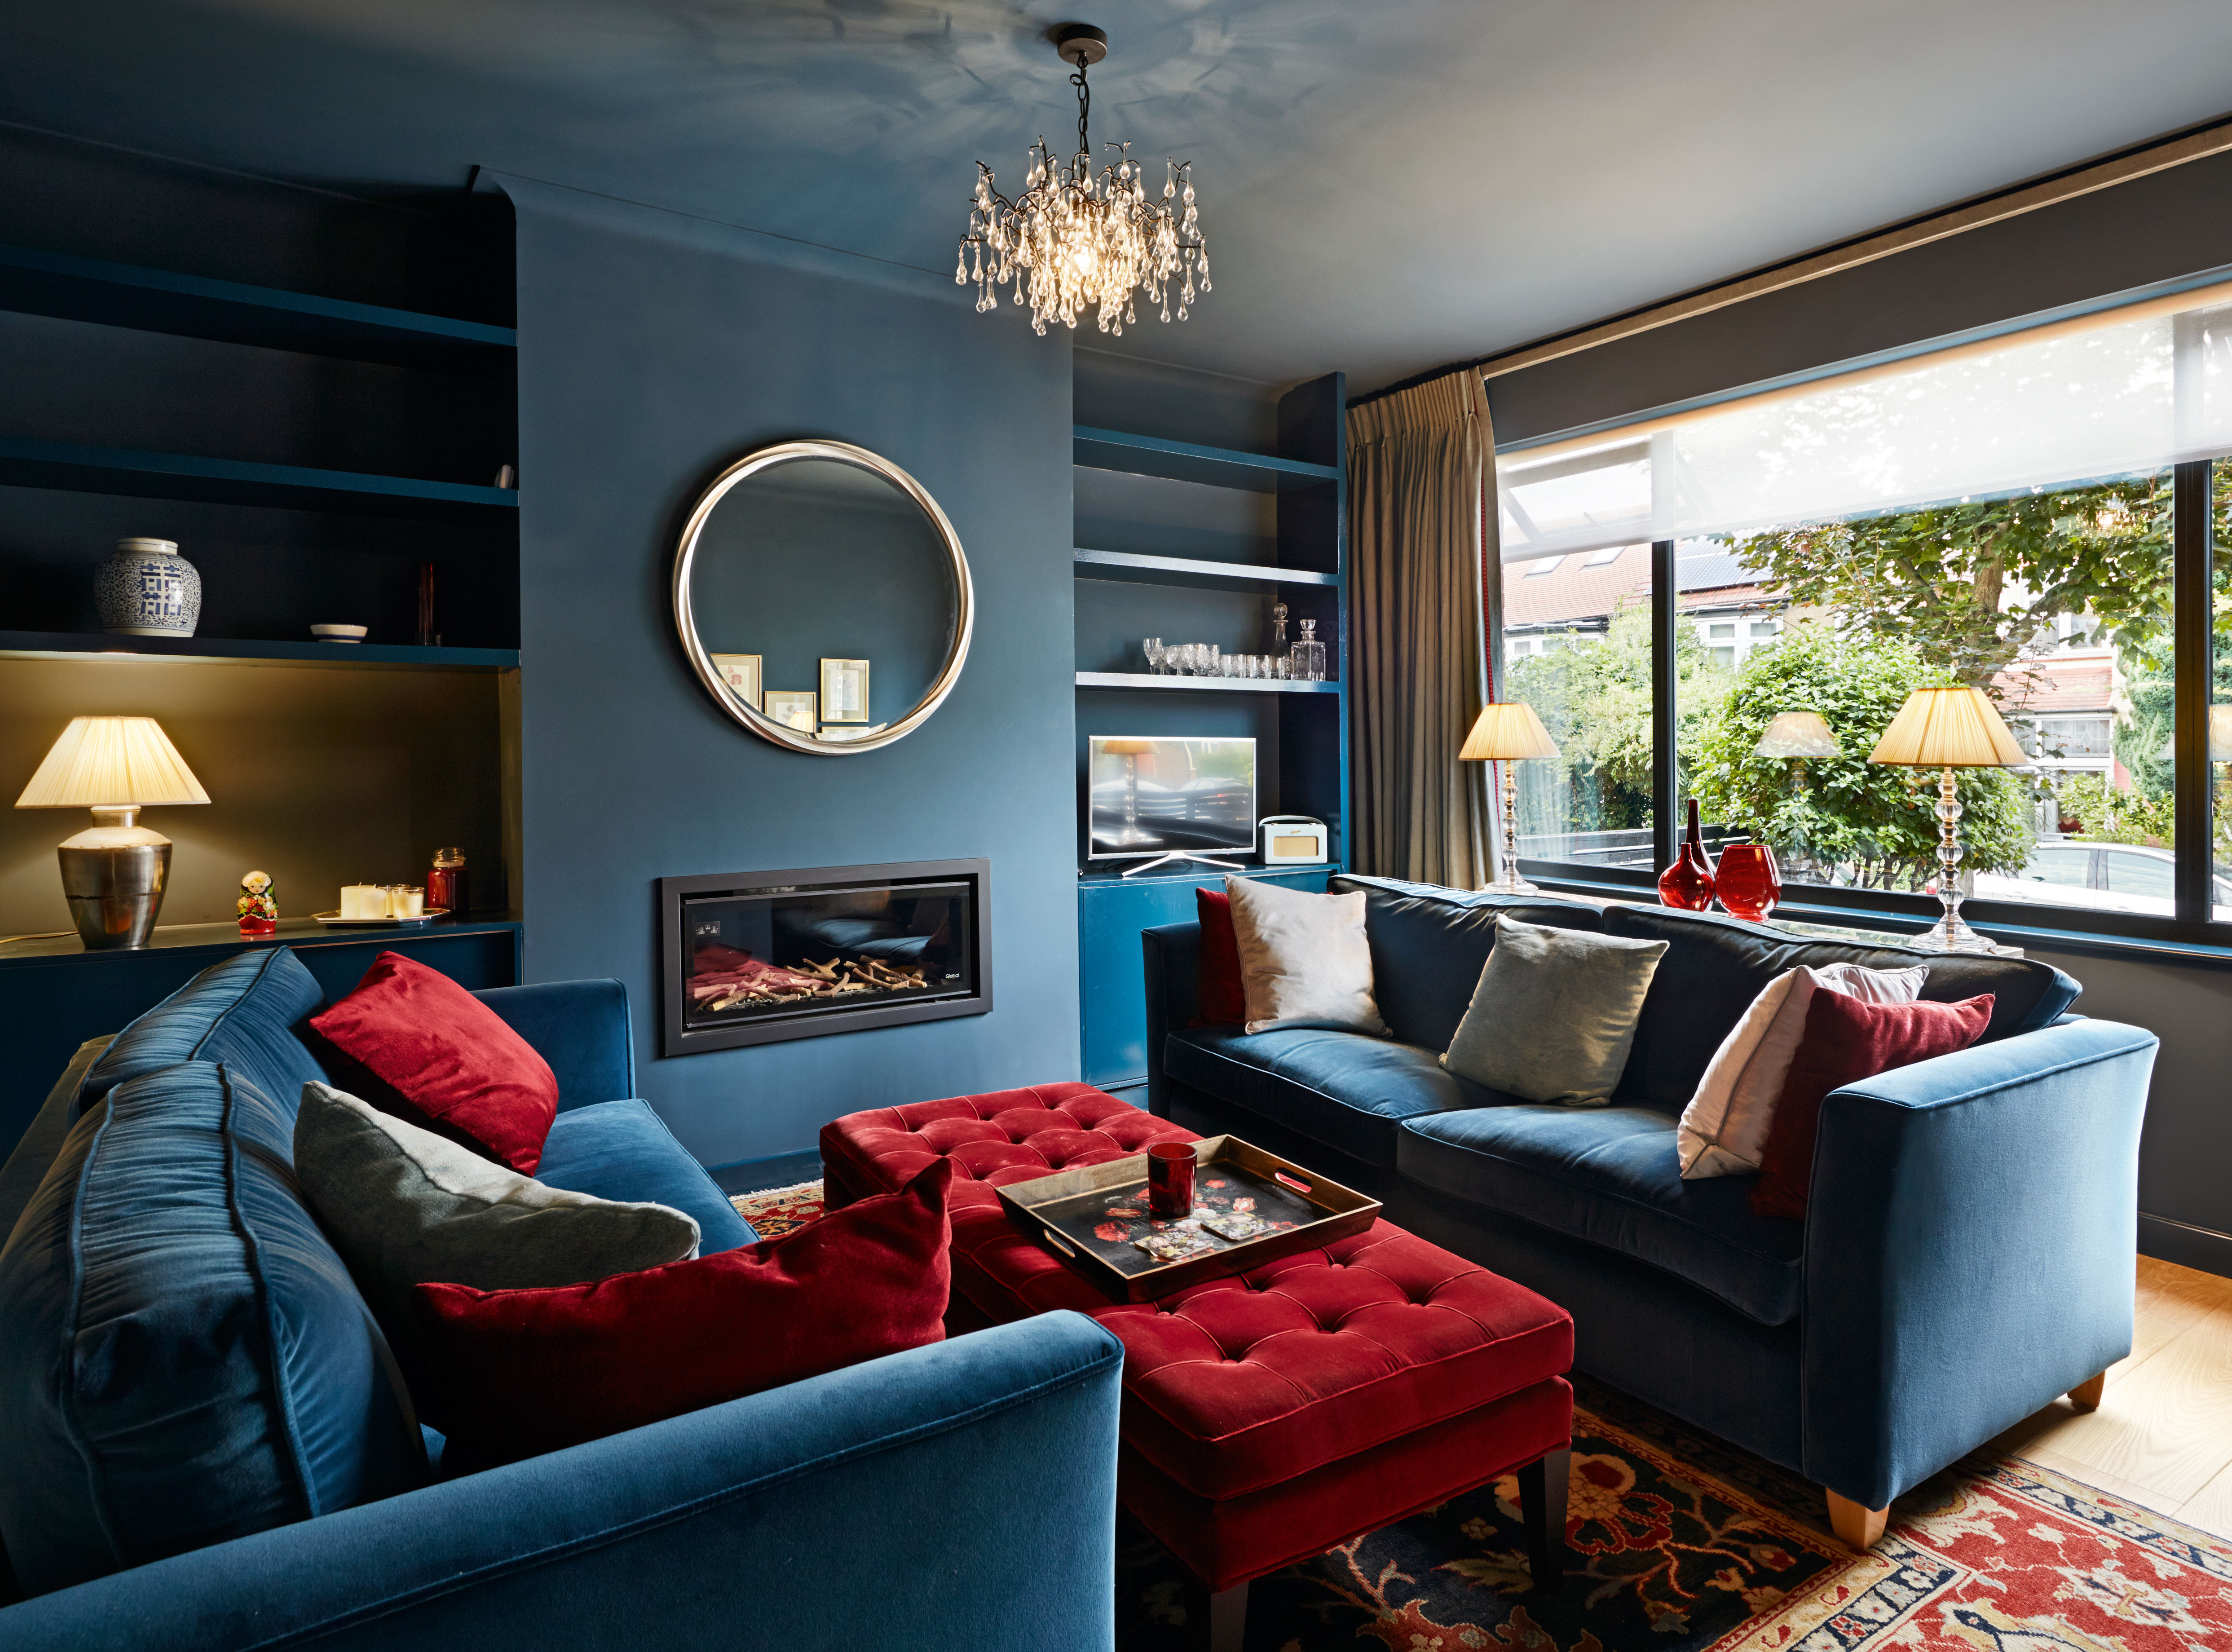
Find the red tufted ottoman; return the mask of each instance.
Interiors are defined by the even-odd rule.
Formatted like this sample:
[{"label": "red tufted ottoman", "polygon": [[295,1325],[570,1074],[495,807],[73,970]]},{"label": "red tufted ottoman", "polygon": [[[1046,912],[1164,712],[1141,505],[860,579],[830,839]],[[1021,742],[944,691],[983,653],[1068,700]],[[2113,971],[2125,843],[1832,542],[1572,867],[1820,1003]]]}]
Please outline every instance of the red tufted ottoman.
[{"label": "red tufted ottoman", "polygon": [[1554,1586],[1562,1556],[1573,1339],[1570,1317],[1551,1302],[1383,1221],[1359,1236],[1142,1304],[1117,1304],[1013,1226],[996,1200],[996,1187],[1141,1152],[1153,1140],[1196,1141],[1194,1134],[1080,1083],[1062,1083],[854,1113],[826,1125],[820,1139],[829,1205],[898,1188],[938,1155],[952,1160],[953,1288],[979,1315],[995,1323],[1063,1307],[1084,1311],[1113,1330],[1126,1348],[1119,1500],[1211,1587],[1214,1641],[1237,1647],[1247,1582],[1518,1469],[1537,1587]]}]

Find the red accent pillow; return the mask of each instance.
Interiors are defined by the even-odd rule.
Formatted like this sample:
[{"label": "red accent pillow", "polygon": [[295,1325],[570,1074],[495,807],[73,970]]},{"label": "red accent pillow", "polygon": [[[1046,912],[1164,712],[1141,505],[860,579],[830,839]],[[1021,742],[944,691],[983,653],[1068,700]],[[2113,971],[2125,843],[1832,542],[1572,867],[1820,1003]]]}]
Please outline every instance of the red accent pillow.
[{"label": "red accent pillow", "polygon": [[1200,932],[1197,1013],[1191,1025],[1243,1024],[1247,1019],[1239,956],[1229,894],[1222,890],[1198,888],[1195,890]]},{"label": "red accent pillow", "polygon": [[391,1111],[398,1101],[406,1105],[404,1115],[528,1176],[535,1174],[557,1108],[558,1083],[546,1060],[500,1017],[450,977],[403,955],[384,951],[352,993],[308,1021],[313,1030],[394,1091],[393,1095],[362,1097]]},{"label": "red accent pillow", "polygon": [[1991,1018],[1995,995],[1986,993],[1956,1003],[1869,1004],[1841,992],[1814,993],[1804,1034],[1785,1082],[1764,1148],[1761,1174],[1749,1195],[1750,1208],[1757,1214],[1801,1219],[1807,1212],[1820,1108],[1828,1093],[1878,1074],[1966,1048],[1982,1037]]},{"label": "red accent pillow", "polygon": [[450,1284],[418,1285],[416,1300],[442,1370],[454,1434],[444,1460],[470,1470],[558,1449],[942,1339],[950,1286],[948,1190],[954,1166],[942,1157],[921,1170],[900,1192],[863,1199],[781,1237],[714,1255],[565,1287],[488,1291]]}]

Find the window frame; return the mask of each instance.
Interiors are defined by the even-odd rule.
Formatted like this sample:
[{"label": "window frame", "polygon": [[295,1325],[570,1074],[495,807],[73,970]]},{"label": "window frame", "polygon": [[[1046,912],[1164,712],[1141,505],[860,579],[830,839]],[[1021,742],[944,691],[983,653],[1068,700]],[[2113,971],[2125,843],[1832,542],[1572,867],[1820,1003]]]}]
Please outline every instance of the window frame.
[{"label": "window frame", "polygon": [[[2172,466],[2173,807],[2176,827],[2173,914],[2162,915],[1970,898],[1962,903],[1963,916],[1977,928],[2032,937],[2062,936],[2080,945],[2126,941],[2154,946],[2232,948],[2232,923],[2214,919],[2213,789],[2208,734],[2212,693],[2214,557],[2211,502],[2212,468],[2227,459],[2185,461]],[[1677,635],[1683,619],[1676,576],[1675,540],[1651,542],[1652,812],[1655,866],[1671,865],[1679,841],[1682,784],[1676,747]],[[1912,920],[1917,929],[1936,920],[1943,908],[1935,896],[1797,883],[1787,887],[1781,910],[1801,920]],[[1521,875],[1547,887],[1618,896],[1656,898],[1655,872],[1522,858]]]}]

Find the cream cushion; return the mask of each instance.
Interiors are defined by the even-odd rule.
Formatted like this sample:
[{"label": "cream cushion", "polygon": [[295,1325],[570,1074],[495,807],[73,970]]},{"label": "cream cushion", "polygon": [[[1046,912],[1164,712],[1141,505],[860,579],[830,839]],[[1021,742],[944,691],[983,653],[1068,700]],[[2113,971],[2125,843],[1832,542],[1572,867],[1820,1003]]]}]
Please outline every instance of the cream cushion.
[{"label": "cream cushion", "polygon": [[1625,1071],[1648,987],[1670,944],[1528,924],[1503,914],[1497,917],[1496,937],[1470,1005],[1441,1060],[1445,1070],[1473,1083],[1524,1100],[1579,1107],[1606,1104]]},{"label": "cream cushion", "polygon": [[1801,966],[1775,978],[1758,995],[1719,1047],[1680,1120],[1677,1145],[1683,1178],[1693,1180],[1758,1172],[1776,1107],[1805,1030],[1808,1010],[1815,992],[1829,989],[1873,1005],[1916,1002],[1928,978],[1926,964],[1897,971],[1873,971],[1852,963],[1839,963],[1816,969]]},{"label": "cream cushion", "polygon": [[1366,896],[1361,892],[1318,894],[1249,879],[1231,877],[1225,879],[1241,966],[1247,1034],[1298,1025],[1335,1027],[1383,1036],[1388,1031],[1376,1006],[1371,958],[1366,935]]}]

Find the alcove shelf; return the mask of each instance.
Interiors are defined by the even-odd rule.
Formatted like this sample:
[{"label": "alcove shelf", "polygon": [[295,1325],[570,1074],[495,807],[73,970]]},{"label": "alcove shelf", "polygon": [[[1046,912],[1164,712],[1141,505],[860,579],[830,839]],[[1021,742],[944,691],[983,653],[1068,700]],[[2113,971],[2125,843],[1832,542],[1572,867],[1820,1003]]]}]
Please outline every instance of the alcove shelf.
[{"label": "alcove shelf", "polygon": [[120,636],[104,634],[0,631],[0,658],[92,660],[132,658],[159,659],[174,663],[305,666],[327,668],[432,669],[495,671],[517,669],[520,654],[515,649],[432,647],[370,643],[346,644],[301,641]]},{"label": "alcove shelf", "polygon": [[217,341],[444,371],[494,374],[510,372],[516,333],[509,328],[8,244],[0,244],[0,309]]},{"label": "alcove shelf", "polygon": [[1079,672],[1075,674],[1077,687],[1184,693],[1255,693],[1339,695],[1342,689],[1338,682],[1167,675],[1134,673]]},{"label": "alcove shelf", "polygon": [[[1141,929],[1193,919],[1196,887],[1222,887],[1221,868],[1171,867],[1126,880],[1119,862],[1092,860],[1087,825],[1088,741],[1095,736],[1249,738],[1256,742],[1257,816],[1301,815],[1327,825],[1329,858],[1323,865],[1263,867],[1251,850],[1232,855],[1249,875],[1317,892],[1346,862],[1348,766],[1344,378],[1333,374],[1254,404],[1267,452],[1217,446],[1080,423],[1073,428],[1077,508],[1074,550],[1080,876],[1080,1042],[1084,1079],[1104,1088],[1129,1089],[1146,1076]],[[1327,645],[1328,681],[1163,675],[1145,672],[1141,639],[1158,634],[1170,643],[1214,642],[1229,654],[1270,653],[1272,604],[1288,608],[1293,641],[1308,619]],[[1172,424],[1221,437],[1246,420],[1208,430],[1196,410],[1172,409]],[[1152,423],[1157,404],[1136,397],[1113,415]]]},{"label": "alcove shelf", "polygon": [[0,438],[0,485],[82,492],[346,513],[451,520],[516,513],[519,498],[516,490],[431,480],[7,436]]},{"label": "alcove shelf", "polygon": [[1074,553],[1077,578],[1190,584],[1197,580],[1245,588],[1270,584],[1339,585],[1339,573],[1289,569],[1272,564],[1256,564],[1079,548]]}]

